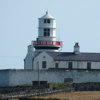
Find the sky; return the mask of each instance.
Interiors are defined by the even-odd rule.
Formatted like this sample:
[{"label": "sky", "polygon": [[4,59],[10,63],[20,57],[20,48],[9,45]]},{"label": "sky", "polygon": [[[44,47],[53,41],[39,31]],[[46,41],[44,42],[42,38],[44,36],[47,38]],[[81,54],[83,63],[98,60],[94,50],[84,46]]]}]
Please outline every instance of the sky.
[{"label": "sky", "polygon": [[75,42],[79,42],[81,52],[89,52],[100,53],[100,4],[100,0],[0,0],[0,69],[23,69],[24,67],[24,61],[23,61],[27,53],[27,46],[30,45],[32,40],[36,40],[36,39],[38,35],[38,18],[39,18],[44,15],[47,10],[54,18],[55,16],[57,27],[57,39],[63,41],[63,45],[62,52],[73,52],[73,47],[75,43]]}]

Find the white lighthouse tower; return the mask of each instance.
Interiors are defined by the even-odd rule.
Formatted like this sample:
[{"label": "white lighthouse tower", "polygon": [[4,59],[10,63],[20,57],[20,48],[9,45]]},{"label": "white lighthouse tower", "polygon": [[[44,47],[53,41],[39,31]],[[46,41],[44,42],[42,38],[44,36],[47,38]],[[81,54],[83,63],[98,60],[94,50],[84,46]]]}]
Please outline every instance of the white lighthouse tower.
[{"label": "white lighthouse tower", "polygon": [[[28,51],[26,56],[24,60],[24,69],[33,69],[34,63],[34,57],[36,53],[37,55],[37,53],[46,51],[47,52],[56,52],[60,50],[58,49],[62,46],[62,42],[60,41],[56,41],[56,22],[55,18],[51,16],[47,11],[46,14],[40,18],[39,19],[38,35],[37,39],[35,40],[37,41],[32,41],[32,44],[28,46]],[[33,51],[33,48],[35,48],[35,51]]]},{"label": "white lighthouse tower", "polygon": [[61,41],[56,41],[56,22],[55,18],[51,16],[47,11],[46,14],[40,18],[39,19],[38,35],[38,36],[36,41],[32,41],[32,44],[36,51],[59,51],[57,50],[61,47],[62,43]]}]

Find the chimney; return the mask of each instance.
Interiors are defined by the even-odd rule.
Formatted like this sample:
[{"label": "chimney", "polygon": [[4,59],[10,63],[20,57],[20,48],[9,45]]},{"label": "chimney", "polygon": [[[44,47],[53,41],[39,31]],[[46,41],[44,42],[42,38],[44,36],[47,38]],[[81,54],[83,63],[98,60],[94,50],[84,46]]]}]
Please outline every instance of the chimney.
[{"label": "chimney", "polygon": [[29,45],[28,48],[28,54],[32,54],[33,50],[33,46],[31,45]]},{"label": "chimney", "polygon": [[80,47],[78,42],[76,42],[74,48],[74,52],[76,55],[80,54],[80,49],[79,51]]}]

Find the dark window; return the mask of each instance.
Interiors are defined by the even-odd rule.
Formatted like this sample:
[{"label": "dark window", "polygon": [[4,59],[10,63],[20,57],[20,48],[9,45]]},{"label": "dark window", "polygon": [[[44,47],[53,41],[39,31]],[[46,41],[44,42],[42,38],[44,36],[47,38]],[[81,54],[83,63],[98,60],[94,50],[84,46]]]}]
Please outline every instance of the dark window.
[{"label": "dark window", "polygon": [[46,19],[44,19],[44,23],[46,23]]},{"label": "dark window", "polygon": [[50,29],[49,28],[45,28],[44,31],[44,36],[50,36]]},{"label": "dark window", "polygon": [[57,63],[55,63],[55,68],[58,68],[59,64]]},{"label": "dark window", "polygon": [[50,23],[50,19],[44,19],[44,23]]},{"label": "dark window", "polygon": [[49,20],[48,18],[47,23],[50,23],[50,19]]},{"label": "dark window", "polygon": [[69,62],[68,65],[68,69],[72,69],[73,64],[71,63],[73,62]]},{"label": "dark window", "polygon": [[91,68],[91,63],[87,63],[87,69],[90,70]]},{"label": "dark window", "polygon": [[46,61],[42,61],[42,68],[46,68]]}]

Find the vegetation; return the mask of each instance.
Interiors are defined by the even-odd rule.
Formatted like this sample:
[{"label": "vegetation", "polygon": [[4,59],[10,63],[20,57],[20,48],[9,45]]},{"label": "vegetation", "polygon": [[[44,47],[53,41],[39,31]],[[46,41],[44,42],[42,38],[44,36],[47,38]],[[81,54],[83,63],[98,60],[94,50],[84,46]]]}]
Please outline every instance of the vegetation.
[{"label": "vegetation", "polygon": [[69,87],[72,83],[73,82],[67,82],[65,83],[52,83],[50,84],[50,88],[57,89],[65,89]]},{"label": "vegetation", "polygon": [[20,86],[32,86],[32,84],[24,84],[22,85],[17,85]]},{"label": "vegetation", "polygon": [[41,98],[19,98],[19,100],[59,100],[61,99],[53,98],[47,98],[49,99]]}]

